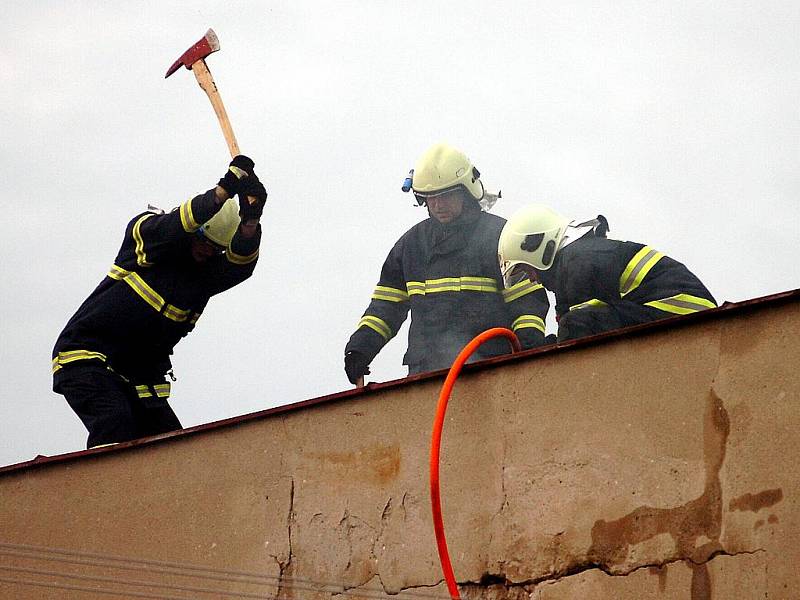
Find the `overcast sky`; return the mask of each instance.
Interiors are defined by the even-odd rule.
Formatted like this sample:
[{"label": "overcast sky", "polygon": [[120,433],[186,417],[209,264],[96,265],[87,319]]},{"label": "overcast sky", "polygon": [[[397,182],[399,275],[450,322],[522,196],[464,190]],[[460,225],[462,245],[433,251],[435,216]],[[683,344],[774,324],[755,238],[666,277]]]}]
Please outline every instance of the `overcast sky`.
[{"label": "overcast sky", "polygon": [[[530,201],[543,202],[576,219],[606,214],[614,238],[646,242],[685,264],[706,283],[719,302],[744,300],[799,287],[800,224],[800,4],[796,2],[622,2],[319,1],[245,2],[6,2],[0,28],[0,169],[3,187],[0,377],[0,465],[84,448],[86,431],[61,396],[51,392],[50,351],[64,324],[112,265],[128,219],[151,204],[168,209],[215,185],[230,159],[212,108],[190,71],[181,70],[165,81],[165,69],[212,26],[223,48],[208,59],[240,144],[269,189],[260,262],[251,280],[212,300],[193,333],[175,348],[172,405],[186,427],[349,389],[343,370],[343,347],[367,304],[386,254],[400,235],[427,214],[399,189],[409,168],[429,145],[445,140],[465,151],[479,168],[486,188],[504,193],[492,212],[507,217]],[[373,382],[403,377],[406,326],[373,362]]]}]

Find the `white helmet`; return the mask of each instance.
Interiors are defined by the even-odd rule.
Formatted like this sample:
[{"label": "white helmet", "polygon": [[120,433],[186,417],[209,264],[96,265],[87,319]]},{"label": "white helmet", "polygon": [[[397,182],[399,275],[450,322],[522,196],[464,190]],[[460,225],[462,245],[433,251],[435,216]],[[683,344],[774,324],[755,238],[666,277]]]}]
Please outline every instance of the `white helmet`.
[{"label": "white helmet", "polygon": [[517,264],[523,263],[540,270],[546,270],[551,267],[562,242],[570,220],[546,206],[539,204],[532,204],[515,213],[505,224],[501,233],[498,244],[498,254],[501,270],[505,278]]},{"label": "white helmet", "polygon": [[233,198],[228,198],[218,212],[214,216],[201,226],[200,233],[206,238],[223,248],[227,248],[235,233],[240,223],[238,204]]},{"label": "white helmet", "polygon": [[475,201],[480,201],[484,196],[484,188],[480,179],[480,174],[464,153],[444,143],[438,143],[429,148],[417,162],[413,170],[412,189],[419,203],[422,204],[426,198],[444,193],[456,188],[463,188]]}]

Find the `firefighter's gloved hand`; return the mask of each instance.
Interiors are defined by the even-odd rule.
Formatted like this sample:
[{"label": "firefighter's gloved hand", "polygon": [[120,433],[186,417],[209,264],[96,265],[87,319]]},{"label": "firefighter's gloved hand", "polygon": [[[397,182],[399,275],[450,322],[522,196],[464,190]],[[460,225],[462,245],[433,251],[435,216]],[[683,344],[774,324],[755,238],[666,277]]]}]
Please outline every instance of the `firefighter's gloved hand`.
[{"label": "firefighter's gloved hand", "polygon": [[253,172],[250,176],[240,182],[238,194],[239,194],[240,217],[243,223],[247,223],[248,221],[257,220],[261,217],[268,194],[264,186]]},{"label": "firefighter's gloved hand", "polygon": [[229,197],[235,196],[240,190],[240,184],[247,179],[249,175],[253,174],[254,163],[249,157],[242,155],[237,155],[230,163],[228,169],[225,174],[219,181],[217,185],[225,190]]},{"label": "firefighter's gloved hand", "polygon": [[345,371],[349,381],[353,384],[356,385],[359,378],[370,373],[369,366],[369,362],[363,354],[355,351],[350,351],[345,354],[344,360],[345,364]]}]

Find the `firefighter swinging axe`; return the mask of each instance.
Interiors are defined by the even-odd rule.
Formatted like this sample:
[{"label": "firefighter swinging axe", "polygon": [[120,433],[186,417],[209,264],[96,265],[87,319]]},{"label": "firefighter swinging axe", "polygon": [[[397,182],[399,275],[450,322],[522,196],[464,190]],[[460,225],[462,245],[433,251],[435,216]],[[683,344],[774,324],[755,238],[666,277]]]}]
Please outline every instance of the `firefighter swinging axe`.
[{"label": "firefighter swinging axe", "polygon": [[209,29],[203,37],[179,57],[166,72],[165,78],[169,77],[182,66],[193,71],[200,86],[207,95],[214,109],[220,124],[232,158],[241,153],[217,87],[205,62],[206,57],[220,49],[219,40],[213,29]]}]

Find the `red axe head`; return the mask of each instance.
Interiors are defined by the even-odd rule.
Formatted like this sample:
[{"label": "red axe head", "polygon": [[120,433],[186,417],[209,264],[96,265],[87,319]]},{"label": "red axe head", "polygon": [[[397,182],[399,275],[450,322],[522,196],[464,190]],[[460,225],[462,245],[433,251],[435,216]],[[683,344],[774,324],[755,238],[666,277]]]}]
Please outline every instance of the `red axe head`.
[{"label": "red axe head", "polygon": [[188,69],[196,62],[203,59],[212,53],[220,49],[219,41],[213,29],[209,29],[203,38],[202,38],[175,61],[171,67],[166,72],[165,78],[169,77],[183,65]]}]

